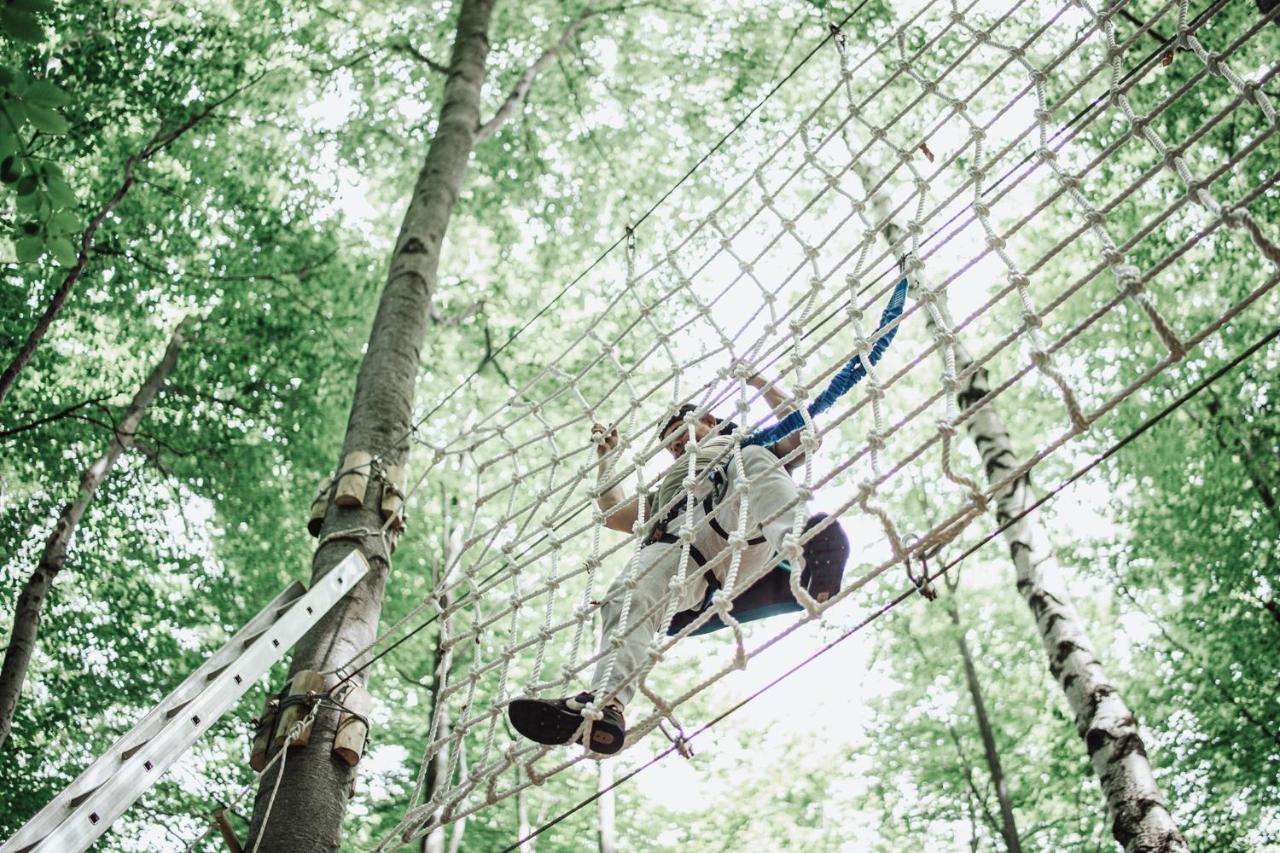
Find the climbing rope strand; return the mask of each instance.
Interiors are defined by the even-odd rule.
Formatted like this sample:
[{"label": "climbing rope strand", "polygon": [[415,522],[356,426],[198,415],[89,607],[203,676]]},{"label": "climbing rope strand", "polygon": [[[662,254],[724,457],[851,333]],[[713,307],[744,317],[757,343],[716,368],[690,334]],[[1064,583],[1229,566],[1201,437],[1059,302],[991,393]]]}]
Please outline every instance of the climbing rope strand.
[{"label": "climbing rope strand", "polygon": [[[1230,312],[1209,324],[1196,335],[1188,339],[1188,351],[1193,349],[1209,336],[1215,333],[1242,311],[1273,289],[1280,280],[1280,274],[1272,276],[1251,294],[1238,309]],[[1133,382],[1101,408],[1091,420],[1096,422],[1097,417],[1111,410],[1135,391],[1147,385],[1158,375],[1174,363],[1171,359],[1167,359]],[[1050,451],[1036,454],[999,481],[988,486],[988,493],[995,494],[1026,475],[1036,465],[1049,455]],[[947,541],[977,515],[970,510],[966,518],[958,519],[948,519],[933,527],[931,531],[952,531]],[[807,622],[806,618],[793,623],[752,653],[752,657],[769,647]],[[919,540],[916,552],[932,550],[941,540],[932,532]],[[864,584],[860,583],[843,590],[825,606],[824,610],[836,605]],[[1244,357],[1233,361],[1232,367],[1251,355],[1275,338],[1273,333],[1260,344],[1249,348]],[[546,772],[543,777],[560,772],[581,760],[580,756],[562,763]],[[678,704],[707,686],[699,683],[671,704]],[[656,725],[656,720],[641,721],[636,730],[642,733]],[[730,665],[713,676],[708,682],[713,681],[739,667]],[[874,577],[897,562],[890,561],[869,574],[866,578]],[[479,810],[484,805],[479,805],[469,810],[455,811],[454,819]],[[531,753],[545,754],[546,747],[523,750],[522,754],[527,756]],[[527,782],[505,792],[501,796],[507,796],[534,783]],[[1210,383],[1225,375],[1225,370],[1216,373],[1206,381]],[[1055,449],[1065,442],[1065,437],[1050,446]],[[837,515],[847,509],[847,505],[837,510]],[[475,775],[483,776],[483,771]]]},{"label": "climbing rope strand", "polygon": [[[647,532],[680,505],[676,586],[712,568],[725,588],[682,629],[650,643],[635,671],[619,675],[643,697],[629,739],[643,737],[686,701],[754,658],[731,603],[741,584],[735,551],[722,549],[695,570],[688,545],[709,526],[690,511],[689,497],[707,478],[694,470],[686,492],[655,500],[667,451],[656,435],[678,402],[697,406],[676,432],[691,432],[699,415],[730,406],[740,440],[781,420],[799,428],[797,499],[771,512],[793,531],[786,549],[799,547],[807,500],[820,489],[835,517],[858,514],[877,527],[883,543],[836,595],[820,605],[791,577],[803,616],[778,622],[763,647],[776,643],[922,548],[934,548],[961,535],[1010,480],[980,486],[954,439],[986,407],[1020,393],[1052,393],[1065,408],[1067,426],[1027,437],[1032,466],[1182,359],[1205,335],[1274,291],[1253,266],[1274,261],[1275,242],[1250,210],[1276,182],[1263,157],[1279,123],[1262,88],[1277,72],[1253,45],[1267,17],[1207,28],[1220,3],[1192,18],[1186,0],[1170,0],[1123,40],[1110,20],[1123,1],[1101,11],[1080,0],[1058,7],[1041,0],[1012,0],[986,19],[969,4],[920,8],[909,21],[880,27],[868,50],[831,49],[808,65],[818,79],[796,125],[757,131],[762,158],[662,248],[657,239],[626,247],[625,282],[561,321],[567,343],[499,408],[465,408],[411,438],[430,452],[404,502],[434,473],[447,469],[473,481],[461,503],[460,533],[430,593],[337,670],[345,683],[435,625],[445,654],[468,649],[436,695],[423,762],[450,744],[475,759],[421,802],[421,778],[395,834],[413,834],[436,812],[451,820],[472,813],[520,788],[550,777],[579,762],[502,736],[499,718],[514,695],[539,696],[580,679],[611,652],[586,641],[603,595],[593,590],[603,572],[635,581],[653,566],[634,566]],[[1245,298],[1220,306],[1215,324],[1187,316],[1207,300],[1161,302],[1154,284],[1204,272],[1209,245],[1245,247],[1237,274]],[[1122,351],[1134,382],[1082,374],[1078,352],[1126,327],[1131,311],[1161,343],[1164,356]],[[943,476],[936,478],[941,520],[911,543],[887,508],[898,490],[936,460],[940,451]],[[710,660],[673,691],[661,662],[713,617],[724,623],[730,661]],[[1150,57],[1127,69],[1120,62],[1172,10],[1179,21],[1176,79]],[[635,494],[640,526],[613,542],[601,541],[600,526],[627,504],[600,509],[596,499],[615,485]],[[606,411],[615,416],[619,439],[601,463],[576,433]],[[868,312],[904,277],[916,301],[874,330]],[[824,385],[866,375],[865,390],[814,419]],[[791,389],[789,416],[747,382],[762,365],[781,374],[769,381]],[[1205,158],[1223,121],[1248,114],[1234,147]],[[635,603],[635,617],[672,624],[674,598]],[[1175,137],[1162,117],[1175,101],[1192,120]],[[726,528],[763,520],[746,496]],[[745,477],[736,441],[721,456],[739,480]],[[979,373],[995,367],[1004,380],[969,394]],[[895,334],[901,342],[882,360],[871,358]],[[953,320],[947,297],[967,302]],[[1232,65],[1262,69],[1247,81]],[[961,333],[975,343],[974,357],[959,344]],[[1051,127],[1058,113],[1084,117]],[[814,464],[819,440],[831,458]]]},{"label": "climbing rope strand", "polygon": [[[1280,337],[1280,327],[1276,327],[1152,416],[1085,465],[1079,468],[1035,501],[1005,521],[934,572],[924,574],[923,582],[928,583],[943,577],[975,553],[1051,501],[1068,488],[1174,413],[1188,402]],[[919,585],[912,584],[796,664],[728,707],[684,737],[684,741],[691,741],[752,702],[919,593]],[[677,751],[677,745],[673,744],[555,817],[504,849],[502,853],[519,850],[527,843]]]},{"label": "climbing rope strand", "polygon": [[[1245,149],[1234,158],[1226,162],[1216,170],[1215,175],[1223,173],[1233,166],[1247,155],[1249,152],[1268,137],[1260,137],[1252,146]],[[1056,298],[1050,308],[1061,302],[1064,298],[1077,290],[1089,281],[1091,277],[1082,277],[1077,283],[1066,290],[1063,295]],[[982,314],[993,304],[994,299],[989,301],[986,305],[973,313],[965,322],[961,324],[961,329]],[[977,366],[980,366],[991,358],[995,354],[1002,350],[1003,346],[998,346],[984,356]],[[1005,340],[1005,344],[1010,344],[1016,340],[1017,334],[1009,335]],[[900,371],[894,378],[889,380],[886,384],[891,385],[900,377],[905,374]],[[858,409],[866,403],[859,401],[850,413],[855,415]],[[1160,219],[1145,228],[1144,232],[1149,230],[1164,219]],[[923,410],[924,405],[921,405],[912,413],[913,415]],[[1000,291],[998,295],[1002,295],[1012,289],[1010,287]],[[1142,184],[1136,184],[1128,190],[1132,192]],[[917,362],[923,356],[928,354],[928,350],[917,358]],[[1225,115],[1229,112],[1225,110],[1218,115]],[[935,393],[934,397],[929,398],[932,399],[938,395]],[[486,578],[486,582],[492,578]],[[1270,181],[1269,183],[1264,186],[1270,186]],[[909,421],[911,416],[907,416]],[[581,513],[581,508],[577,512]],[[1258,194],[1255,191],[1254,195]]]}]

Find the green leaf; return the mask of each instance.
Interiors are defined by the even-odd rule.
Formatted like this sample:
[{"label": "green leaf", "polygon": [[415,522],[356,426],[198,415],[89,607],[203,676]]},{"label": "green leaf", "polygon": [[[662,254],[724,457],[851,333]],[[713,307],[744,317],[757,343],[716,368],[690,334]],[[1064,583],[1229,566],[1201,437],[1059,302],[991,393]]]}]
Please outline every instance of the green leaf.
[{"label": "green leaf", "polygon": [[0,66],[0,86],[8,87],[12,85],[16,79],[13,71],[7,67],[3,66]]},{"label": "green leaf", "polygon": [[45,181],[49,198],[53,205],[59,208],[73,207],[77,200],[75,194],[68,184],[60,177],[50,174]]},{"label": "green leaf", "polygon": [[43,253],[44,247],[44,243],[42,239],[38,237],[25,237],[15,241],[15,252],[17,259],[20,263],[28,263],[36,261]]},{"label": "green leaf", "polygon": [[16,197],[15,207],[19,213],[38,213],[42,198],[41,194],[35,193],[23,196]]},{"label": "green leaf", "polygon": [[0,103],[0,109],[6,113],[8,121],[13,125],[9,130],[20,128],[26,122],[27,118],[26,110],[20,101],[10,99]]},{"label": "green leaf", "polygon": [[41,230],[41,226],[39,222],[33,221],[26,221],[21,226],[22,231],[27,235],[32,236],[38,235]]},{"label": "green leaf", "polygon": [[15,134],[0,129],[0,160],[6,159],[18,150],[19,141]]},{"label": "green leaf", "polygon": [[61,134],[66,132],[69,127],[68,123],[60,114],[55,111],[28,101],[25,103],[28,119],[38,130],[51,134]]},{"label": "green leaf", "polygon": [[0,7],[0,28],[17,40],[37,44],[44,40],[45,35],[42,27],[32,13],[10,6]]},{"label": "green leaf", "polygon": [[70,99],[69,95],[58,86],[46,80],[37,80],[29,86],[22,95],[22,100],[29,104],[33,103],[45,107],[56,108],[66,105]]},{"label": "green leaf", "polygon": [[66,234],[78,232],[80,223],[79,218],[72,212],[65,210],[59,210],[51,215],[48,224],[49,229],[51,233]]},{"label": "green leaf", "polygon": [[78,259],[78,254],[70,240],[63,237],[57,237],[49,240],[47,245],[49,250],[60,265],[69,266],[74,265]]},{"label": "green leaf", "polygon": [[16,187],[16,191],[19,196],[24,196],[29,195],[35,192],[39,185],[38,177],[29,174],[22,177],[17,181]]},{"label": "green leaf", "polygon": [[50,13],[54,11],[54,4],[49,0],[8,0],[12,7],[34,13]]},{"label": "green leaf", "polygon": [[21,165],[16,156],[10,155],[0,160],[0,182],[7,184],[15,183],[21,177]]}]

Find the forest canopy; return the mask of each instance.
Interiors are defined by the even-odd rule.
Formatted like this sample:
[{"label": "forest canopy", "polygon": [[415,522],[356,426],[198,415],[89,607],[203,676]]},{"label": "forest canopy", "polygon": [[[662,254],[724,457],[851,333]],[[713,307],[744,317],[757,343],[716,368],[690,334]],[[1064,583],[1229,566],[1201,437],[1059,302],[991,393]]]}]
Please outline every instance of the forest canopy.
[{"label": "forest canopy", "polygon": [[[9,838],[293,581],[313,586],[357,550],[370,572],[242,695],[96,843],[100,850],[264,849],[580,850],[1280,850],[1280,579],[1280,348],[1273,343],[1280,301],[1278,7],[1244,3],[979,1],[953,4],[775,0],[319,2],[2,0],[0,10],[0,483],[0,838]],[[629,571],[646,537],[605,527],[607,484],[659,500],[672,460],[655,436],[684,402],[741,423],[741,438],[806,405],[851,370],[859,380],[793,437],[790,475],[814,509],[836,516],[853,544],[841,595],[738,626],[726,599],[704,601],[732,629],[666,641],[676,607],[662,604],[650,664],[625,712],[634,736],[616,759],[532,747],[509,727],[511,699],[589,689],[606,588]],[[286,747],[281,705],[298,673],[317,673],[319,688],[297,690],[311,741]],[[749,504],[723,537],[729,591],[752,523]],[[901,317],[883,311],[899,280],[908,299]],[[746,469],[733,442],[725,475]]]}]

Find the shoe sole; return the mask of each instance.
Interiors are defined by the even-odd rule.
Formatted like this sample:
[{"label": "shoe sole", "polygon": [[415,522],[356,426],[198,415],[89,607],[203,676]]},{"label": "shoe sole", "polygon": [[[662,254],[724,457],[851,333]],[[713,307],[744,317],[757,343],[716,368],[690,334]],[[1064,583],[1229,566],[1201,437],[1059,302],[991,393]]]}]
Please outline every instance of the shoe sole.
[{"label": "shoe sole", "polygon": [[833,521],[804,544],[803,551],[805,566],[802,576],[802,583],[810,594],[821,604],[839,591],[844,569],[850,553],[849,539],[838,523]]},{"label": "shoe sole", "polygon": [[[570,743],[583,722],[583,718],[575,713],[566,713],[543,701],[527,699],[517,699],[510,702],[508,714],[514,728],[526,738],[545,745],[565,745]],[[616,727],[601,720],[591,727],[588,749],[603,754],[613,754],[621,749],[624,740],[623,733]]]}]

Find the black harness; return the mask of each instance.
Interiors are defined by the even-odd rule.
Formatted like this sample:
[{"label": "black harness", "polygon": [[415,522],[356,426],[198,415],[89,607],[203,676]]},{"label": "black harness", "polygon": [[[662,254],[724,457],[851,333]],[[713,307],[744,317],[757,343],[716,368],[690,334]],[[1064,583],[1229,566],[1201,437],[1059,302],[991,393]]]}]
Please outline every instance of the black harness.
[{"label": "black harness", "polygon": [[[741,623],[803,609],[790,592],[790,563],[782,561],[735,598],[733,605],[734,617]],[[675,614],[667,633],[675,635],[713,606],[712,598],[723,586],[712,570],[706,569],[707,559],[697,547],[689,543],[689,556],[703,572],[706,589],[703,601],[694,607]],[[713,487],[703,499],[702,506],[712,531],[727,542],[731,536],[714,516],[714,510],[727,492],[728,483],[723,465],[710,472],[708,479]],[[679,538],[670,532],[673,523],[684,512],[685,502],[677,502],[662,520],[656,523],[642,544],[644,548],[652,544],[681,545]],[[712,632],[727,627],[718,615],[714,615],[692,634],[698,635]],[[767,539],[762,534],[747,541],[748,546],[763,544]]]}]

